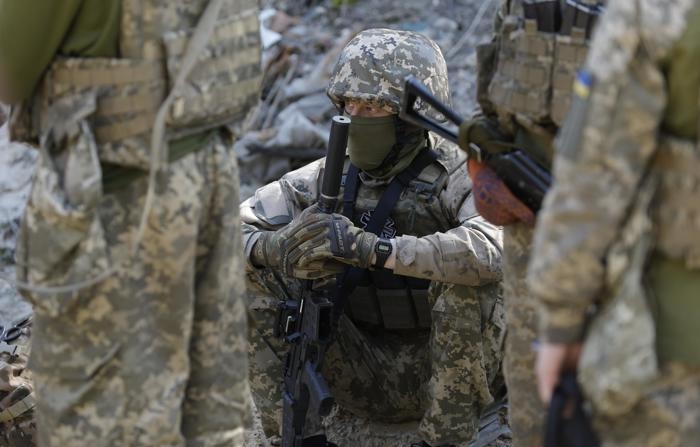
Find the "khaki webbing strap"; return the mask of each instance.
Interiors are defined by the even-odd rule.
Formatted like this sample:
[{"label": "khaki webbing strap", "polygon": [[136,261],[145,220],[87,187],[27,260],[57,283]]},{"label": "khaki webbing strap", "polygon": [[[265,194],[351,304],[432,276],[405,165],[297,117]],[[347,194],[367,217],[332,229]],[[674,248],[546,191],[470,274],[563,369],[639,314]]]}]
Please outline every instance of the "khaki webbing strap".
[{"label": "khaki webbing strap", "polygon": [[156,197],[156,178],[158,173],[169,158],[168,148],[165,142],[166,121],[172,105],[175,99],[184,87],[187,78],[196,64],[199,57],[213,33],[223,0],[210,0],[197,25],[190,41],[179,72],[174,80],[172,88],[161,105],[156,114],[152,129],[151,136],[148,186],[144,204],[136,234],[131,247],[131,257],[135,258],[138,253]]},{"label": "khaki webbing strap", "polygon": [[137,83],[143,83],[162,80],[164,76],[162,62],[146,62],[142,65],[136,66],[123,66],[90,68],[75,66],[77,67],[55,67],[51,73],[51,78],[53,82],[60,83],[66,83],[83,87],[88,87],[106,85],[121,85]]},{"label": "khaki webbing strap", "polygon": [[568,93],[572,90],[574,81],[574,75],[569,72],[555,72],[553,76],[552,84],[554,89],[561,92]]},{"label": "khaki webbing strap", "polygon": [[25,413],[33,409],[36,405],[36,401],[32,392],[21,400],[15,403],[11,406],[0,412],[0,423],[6,423],[11,421],[19,417]]},{"label": "khaki webbing strap", "polygon": [[525,19],[524,23],[524,27],[523,27],[526,33],[533,35],[537,33],[537,21],[534,19]]},{"label": "khaki webbing strap", "polygon": [[129,120],[119,122],[114,124],[100,125],[95,125],[95,134],[99,143],[108,143],[143,134],[148,132],[152,129],[152,125],[155,115],[155,110],[150,113],[146,112],[138,114],[136,117]]},{"label": "khaki webbing strap", "polygon": [[106,117],[116,115],[147,111],[152,111],[154,116],[164,97],[163,93],[153,92],[121,97],[107,97],[98,99],[98,106],[97,115]]}]

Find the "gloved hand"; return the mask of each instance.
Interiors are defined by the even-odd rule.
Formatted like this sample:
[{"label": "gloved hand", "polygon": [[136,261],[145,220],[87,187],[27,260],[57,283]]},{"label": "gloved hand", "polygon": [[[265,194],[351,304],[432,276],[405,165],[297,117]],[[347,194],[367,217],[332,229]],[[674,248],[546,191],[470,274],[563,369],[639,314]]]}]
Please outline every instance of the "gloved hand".
[{"label": "gloved hand", "polygon": [[313,234],[313,236],[288,253],[289,262],[294,264],[301,268],[307,268],[313,265],[333,260],[356,267],[369,268],[373,260],[374,250],[378,237],[372,233],[366,232],[355,226],[349,219],[339,214],[325,215],[325,219],[312,222],[306,230],[307,234]]},{"label": "gloved hand", "polygon": [[522,221],[532,226],[535,222],[535,215],[530,209],[511,193],[509,189],[491,168],[473,159],[468,160],[468,172],[472,182],[472,190],[477,210],[487,221],[495,225],[503,226]]},{"label": "gloved hand", "polygon": [[310,230],[309,225],[316,222],[322,221],[326,215],[322,214],[317,206],[313,205],[303,211],[297,216],[287,225],[275,231],[263,231],[256,242],[251,253],[251,260],[253,264],[262,267],[268,267],[277,268],[284,267],[283,260],[288,248],[293,249],[299,244],[307,240],[320,232],[320,229]]}]

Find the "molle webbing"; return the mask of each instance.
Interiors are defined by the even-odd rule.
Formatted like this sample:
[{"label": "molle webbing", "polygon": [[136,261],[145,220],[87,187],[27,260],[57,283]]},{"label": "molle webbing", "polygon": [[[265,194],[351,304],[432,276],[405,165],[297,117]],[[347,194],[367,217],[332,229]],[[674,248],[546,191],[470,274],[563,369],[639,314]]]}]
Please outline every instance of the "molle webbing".
[{"label": "molle webbing", "polygon": [[[179,71],[198,20],[208,1],[194,0],[186,4],[161,0],[132,1],[125,0],[123,26],[129,25],[121,34],[122,58],[57,58],[48,71],[39,94],[40,111],[35,116],[30,135],[39,135],[53,125],[46,120],[53,103],[66,96],[95,96],[97,107],[89,121],[103,162],[143,169],[148,167],[150,136],[156,114]],[[167,139],[173,140],[238,120],[257,99],[261,77],[259,24],[257,2],[250,0],[225,0],[209,41],[198,57],[195,67],[187,76],[185,85],[174,99],[166,119]]]},{"label": "molle webbing", "polygon": [[[166,73],[162,62],[142,60],[93,58],[66,58],[57,60],[52,66],[45,79],[46,100],[50,104],[67,95],[95,92],[97,107],[92,117],[92,129],[99,145],[114,143],[131,138],[138,138],[147,141],[158,109],[165,97],[167,82]],[[42,125],[48,126],[52,125],[42,118]],[[116,161],[107,156],[107,161]],[[144,154],[144,161],[148,157]]]},{"label": "molle webbing", "polygon": [[568,111],[571,101],[572,90],[576,72],[583,65],[588,51],[584,30],[577,28],[573,28],[570,35],[560,35],[556,37],[555,50],[552,78],[551,100],[550,111],[552,121],[558,125],[562,124]]},{"label": "molle webbing", "polygon": [[520,113],[532,118],[537,122],[543,122],[549,114],[551,79],[554,51],[554,34],[537,32],[537,24],[533,19],[525,20],[524,28],[514,32],[511,38],[503,38],[496,74],[491,84],[489,93],[494,104],[499,108],[503,108],[512,113]]},{"label": "molle webbing", "polygon": [[497,67],[489,88],[489,97],[498,110],[505,114],[521,115],[536,125],[561,125],[570,105],[573,82],[576,71],[583,65],[588,49],[588,38],[598,15],[602,9],[597,2],[568,0],[561,10],[558,1],[527,2],[526,18],[512,18],[511,22],[521,23],[515,31],[508,31],[501,36]]}]

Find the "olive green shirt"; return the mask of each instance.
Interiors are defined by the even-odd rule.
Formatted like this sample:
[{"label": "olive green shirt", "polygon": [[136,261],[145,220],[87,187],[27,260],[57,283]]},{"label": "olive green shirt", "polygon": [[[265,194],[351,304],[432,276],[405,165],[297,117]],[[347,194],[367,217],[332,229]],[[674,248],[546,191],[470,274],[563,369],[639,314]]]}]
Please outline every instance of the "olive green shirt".
[{"label": "olive green shirt", "polygon": [[56,55],[94,57],[114,57],[118,55],[118,34],[120,23],[120,10],[121,2],[117,0],[0,0],[0,101],[8,103],[16,103],[29,97],[39,79]]}]

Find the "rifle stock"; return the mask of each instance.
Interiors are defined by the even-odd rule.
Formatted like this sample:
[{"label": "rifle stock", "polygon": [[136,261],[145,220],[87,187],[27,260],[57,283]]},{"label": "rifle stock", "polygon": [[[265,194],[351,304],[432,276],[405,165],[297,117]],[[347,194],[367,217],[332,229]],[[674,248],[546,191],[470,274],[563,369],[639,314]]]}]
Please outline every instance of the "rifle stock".
[{"label": "rifle stock", "polygon": [[[405,121],[435,133],[458,145],[472,157],[487,164],[500,178],[517,198],[535,212],[539,210],[545,194],[551,184],[551,174],[547,169],[537,163],[524,151],[515,147],[494,128],[482,122],[466,120],[434,96],[424,84],[412,76],[405,78],[405,88],[399,115]],[[460,139],[458,133],[444,123],[416,111],[416,104],[418,99],[446,117],[448,122],[461,129],[466,125],[475,132],[468,132],[469,138]]]},{"label": "rifle stock", "polygon": [[[285,335],[285,339],[291,346],[286,358],[284,382],[282,433],[282,447],[337,447],[329,442],[323,434],[305,437],[304,432],[307,417],[310,409],[312,417],[320,417],[329,414],[334,402],[328,386],[320,372],[327,346],[331,339],[334,325],[333,316],[333,303],[325,293],[312,290],[311,283],[308,281],[305,294],[297,301],[287,301],[281,306],[277,332]],[[349,118],[341,116],[334,116],[332,123],[319,201],[319,209],[326,214],[334,212],[339,193],[348,135]]]}]

